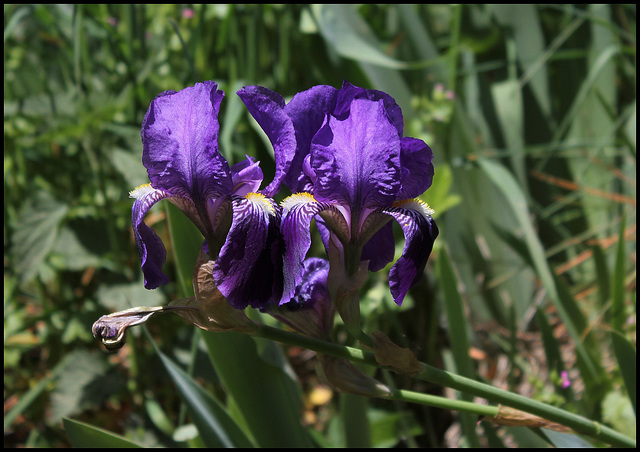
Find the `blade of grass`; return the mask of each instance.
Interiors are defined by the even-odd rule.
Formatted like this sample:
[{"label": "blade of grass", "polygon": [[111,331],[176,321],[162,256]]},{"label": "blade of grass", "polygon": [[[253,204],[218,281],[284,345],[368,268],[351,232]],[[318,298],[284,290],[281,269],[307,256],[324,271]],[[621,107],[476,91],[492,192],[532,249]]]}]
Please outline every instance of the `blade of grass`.
[{"label": "blade of grass", "polygon": [[97,447],[116,448],[138,448],[143,447],[125,438],[116,434],[73,419],[63,418],[63,424],[64,428],[74,448],[93,448]]},{"label": "blade of grass", "polygon": [[523,234],[523,239],[526,244],[531,263],[547,292],[548,297],[554,304],[570,335],[575,342],[576,348],[584,378],[594,382],[598,382],[602,374],[601,367],[587,351],[582,334],[585,328],[584,322],[575,315],[581,312],[567,290],[561,294],[553,273],[547,262],[543,248],[530,220],[525,197],[512,175],[502,166],[483,157],[478,157],[477,162],[487,175],[502,192],[510,206],[513,213],[516,217]]},{"label": "blade of grass", "polygon": [[637,383],[636,372],[636,349],[624,336],[613,330],[610,334],[615,356],[618,362],[625,386],[630,400],[635,413],[636,411],[636,387]]},{"label": "blade of grass", "polygon": [[340,417],[343,430],[344,446],[348,448],[358,448],[371,447],[371,434],[369,421],[367,418],[367,413],[369,406],[369,398],[363,396],[345,393],[340,395]]},{"label": "blade of grass", "polygon": [[313,447],[311,439],[301,423],[301,399],[294,382],[281,363],[280,351],[273,342],[260,339],[254,339],[246,335],[232,332],[216,333],[203,331],[203,336],[212,362],[229,394],[233,399],[259,447]]},{"label": "blade of grass", "polygon": [[203,236],[197,228],[177,207],[170,203],[165,203],[165,210],[169,227],[172,248],[176,265],[176,269],[179,291],[182,297],[186,297],[193,296],[192,278],[196,259],[203,242]]},{"label": "blade of grass", "polygon": [[178,389],[187,407],[190,417],[197,427],[201,438],[206,447],[252,447],[251,441],[246,436],[227,412],[223,406],[200,386],[185,372],[156,347],[150,335],[149,339],[152,343],[165,368]]},{"label": "blade of grass", "polygon": [[[448,332],[457,373],[471,379],[475,379],[475,372],[472,360],[469,355],[470,343],[469,344],[468,322],[464,314],[465,310],[462,298],[458,291],[458,281],[445,247],[438,253],[438,274],[441,282],[445,303],[445,310],[448,321]],[[460,413],[463,429],[470,446],[475,447],[480,447],[480,442],[477,434],[475,417],[466,413]],[[460,395],[461,400],[471,401],[473,397],[464,393]]]},{"label": "blade of grass", "polygon": [[623,216],[620,226],[620,232],[616,249],[615,264],[611,285],[611,297],[610,322],[613,329],[622,334],[624,324],[626,319],[624,302],[625,284],[625,230],[626,222]]}]

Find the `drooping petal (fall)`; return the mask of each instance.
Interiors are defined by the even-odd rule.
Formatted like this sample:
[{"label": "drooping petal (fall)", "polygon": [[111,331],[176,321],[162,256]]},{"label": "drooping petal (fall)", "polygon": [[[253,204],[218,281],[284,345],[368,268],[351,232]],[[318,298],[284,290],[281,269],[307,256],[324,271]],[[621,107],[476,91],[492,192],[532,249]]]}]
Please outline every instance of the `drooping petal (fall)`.
[{"label": "drooping petal (fall)", "polygon": [[[327,210],[335,214],[336,218],[340,218],[340,213],[329,204],[317,202],[309,193],[298,193],[287,198],[281,203],[283,210],[281,229],[285,246],[285,250],[283,258],[283,270],[284,284],[282,298],[280,304],[288,303],[295,295],[296,288],[302,280],[304,272],[303,262],[311,245],[311,222],[318,213]],[[346,229],[346,222],[342,227]]]},{"label": "drooping petal (fall)", "polygon": [[282,292],[281,263],[282,244],[280,233],[280,217],[279,208],[273,200],[257,193],[250,193],[244,197],[232,196],[233,219],[228,235],[213,269],[213,276],[218,289],[233,307],[243,309],[247,307],[262,308],[271,302],[277,303]]},{"label": "drooping petal (fall)", "polygon": [[391,292],[396,304],[401,305],[408,291],[421,277],[434,243],[439,231],[435,222],[431,216],[433,212],[428,205],[418,200],[409,200],[381,210],[392,217],[400,224],[405,236],[405,243],[402,255],[392,267],[389,274],[389,283]]},{"label": "drooping petal (fall)", "polygon": [[144,218],[149,209],[157,202],[172,195],[162,190],[153,189],[150,184],[146,184],[135,189],[129,195],[135,199],[132,209],[132,221],[135,239],[141,260],[141,266],[144,277],[144,286],[148,289],[154,289],[169,282],[169,278],[162,272],[162,267],[166,259],[166,250],[161,240],[155,232],[148,226],[144,222]]}]

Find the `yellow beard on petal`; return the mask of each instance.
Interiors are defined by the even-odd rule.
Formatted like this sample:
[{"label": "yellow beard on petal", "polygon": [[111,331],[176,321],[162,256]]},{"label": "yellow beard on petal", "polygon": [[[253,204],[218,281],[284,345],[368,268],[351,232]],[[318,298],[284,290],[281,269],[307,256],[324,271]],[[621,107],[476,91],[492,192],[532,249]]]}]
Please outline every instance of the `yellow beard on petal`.
[{"label": "yellow beard on petal", "polygon": [[410,199],[399,201],[393,203],[392,207],[397,207],[414,210],[419,212],[425,217],[432,216],[435,212],[427,203],[416,198],[414,199]]},{"label": "yellow beard on petal", "polygon": [[310,193],[304,192],[300,192],[289,196],[282,201],[280,205],[284,210],[288,210],[294,205],[301,203],[305,203],[316,202],[315,198]]},{"label": "yellow beard on petal", "polygon": [[273,205],[268,198],[259,193],[251,192],[245,195],[245,198],[260,206],[266,212],[270,215],[275,215],[275,209]]},{"label": "yellow beard on petal", "polygon": [[129,193],[129,197],[137,199],[153,190],[153,189],[150,182],[146,184],[140,185],[135,188],[131,191]]}]

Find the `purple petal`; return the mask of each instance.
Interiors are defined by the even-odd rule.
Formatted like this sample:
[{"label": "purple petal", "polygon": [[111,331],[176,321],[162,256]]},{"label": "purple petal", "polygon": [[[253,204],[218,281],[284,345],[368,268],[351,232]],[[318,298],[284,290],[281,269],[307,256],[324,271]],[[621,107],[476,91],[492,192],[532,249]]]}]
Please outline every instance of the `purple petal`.
[{"label": "purple petal", "polygon": [[292,302],[300,306],[309,306],[318,303],[330,302],[330,298],[327,286],[327,278],[329,271],[329,263],[326,259],[316,258],[307,258],[303,263],[304,271],[303,282],[296,289],[295,296]]},{"label": "purple petal", "polygon": [[398,196],[399,200],[411,199],[419,196],[431,186],[434,173],[433,160],[433,153],[430,147],[424,141],[414,138],[406,137],[401,139],[401,152],[400,156],[401,168],[401,187]]},{"label": "purple petal", "polygon": [[368,240],[363,249],[361,257],[361,260],[369,260],[369,270],[375,272],[380,270],[385,267],[388,263],[393,261],[395,252],[395,241],[392,226],[392,222],[388,222]]},{"label": "purple petal", "polygon": [[217,89],[217,83],[209,81],[175,92],[164,92],[153,100],[144,118],[141,132],[143,144],[143,163],[147,169],[153,187],[177,195],[192,199],[198,210],[202,211],[208,199],[231,193],[233,186],[228,164],[218,151],[218,143],[219,125],[217,116],[224,93]]},{"label": "purple petal", "polygon": [[316,215],[324,210],[334,210],[329,204],[317,202],[309,193],[298,193],[287,198],[282,202],[283,212],[281,227],[285,245],[283,260],[284,285],[282,298],[280,304],[288,303],[295,295],[296,288],[302,280],[304,272],[303,262],[311,244],[311,222]]},{"label": "purple petal", "polygon": [[237,94],[245,104],[251,114],[266,134],[273,146],[276,166],[275,176],[272,182],[263,190],[263,194],[270,197],[275,195],[279,190],[280,186],[288,171],[296,151],[296,143],[294,126],[291,120],[284,111],[285,102],[280,94],[260,86],[249,86],[238,90]]},{"label": "purple petal", "polygon": [[239,196],[244,196],[251,192],[257,192],[263,179],[263,174],[258,162],[250,156],[247,156],[246,160],[243,161],[234,165],[229,169],[232,176],[233,186],[233,194]]},{"label": "purple petal", "polygon": [[219,290],[234,308],[243,309],[250,305],[255,308],[262,308],[272,302],[276,302],[280,299],[282,287],[281,266],[282,244],[279,231],[279,208],[274,201],[262,195],[254,193],[244,197],[233,196],[233,220],[226,241],[221,250],[213,270],[213,276]]},{"label": "purple petal", "polygon": [[149,209],[157,202],[171,195],[163,190],[158,190],[154,189],[148,184],[139,187],[131,192],[131,196],[136,198],[132,208],[132,221],[135,239],[141,260],[141,266],[144,277],[144,287],[148,289],[154,289],[169,282],[169,278],[162,272],[162,267],[166,259],[166,250],[161,240],[155,232],[148,226],[144,222],[144,218]]},{"label": "purple petal", "polygon": [[317,133],[312,143],[311,162],[317,177],[314,188],[314,195],[319,202],[334,202],[344,206],[350,206],[352,214],[368,209],[391,206],[395,199],[400,186],[400,140],[396,129],[388,120],[382,100],[377,102],[361,99],[352,102],[349,116],[342,121],[332,116]]},{"label": "purple petal", "polygon": [[438,228],[431,215],[432,211],[426,204],[417,200],[401,203],[401,207],[393,207],[382,210],[397,220],[405,234],[405,244],[402,255],[390,270],[389,279],[390,290],[396,304],[401,305],[404,298],[409,289],[421,278],[434,242],[438,234]]},{"label": "purple petal", "polygon": [[303,170],[304,163],[310,152],[311,143],[313,138],[324,122],[326,115],[332,112],[335,106],[338,90],[331,86],[325,85],[317,85],[305,91],[297,93],[285,107],[285,112],[292,120],[294,126],[296,138],[296,152],[284,181],[293,193],[308,190],[312,184],[310,179],[311,175]]},{"label": "purple petal", "polygon": [[301,283],[297,286],[294,298],[288,303],[266,312],[297,331],[305,335],[329,340],[335,314],[333,303],[328,289],[327,282],[329,271],[329,261],[319,258],[308,258],[303,262],[304,272]]},{"label": "purple petal", "polygon": [[390,121],[396,128],[400,137],[403,135],[403,117],[401,109],[390,95],[382,91],[361,88],[353,85],[345,80],[339,92],[338,97],[333,115],[341,118],[347,115],[351,106],[351,102],[355,99],[366,99],[374,101],[382,100],[387,114]]}]

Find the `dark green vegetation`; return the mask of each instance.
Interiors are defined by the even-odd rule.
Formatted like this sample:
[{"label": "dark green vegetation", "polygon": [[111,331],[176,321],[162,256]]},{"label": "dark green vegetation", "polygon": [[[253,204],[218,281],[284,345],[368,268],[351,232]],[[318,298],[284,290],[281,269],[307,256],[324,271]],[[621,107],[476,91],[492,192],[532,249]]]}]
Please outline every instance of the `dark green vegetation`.
[{"label": "dark green vegetation", "polygon": [[[163,90],[178,90],[202,80],[215,80],[226,93],[221,112],[220,150],[232,164],[249,155],[259,158],[268,182],[274,173],[271,148],[234,93],[243,85],[260,84],[289,97],[318,83],[339,87],[345,78],[355,85],[387,91],[404,109],[405,135],[423,138],[434,150],[436,170],[433,186],[421,197],[435,209],[440,232],[424,278],[398,309],[389,296],[385,270],[371,276],[361,302],[366,332],[381,330],[429,364],[513,391],[602,423],[635,439],[636,243],[636,6],[382,5],[342,6],[260,5],[78,5],[4,5],[4,446],[122,445],[121,439],[94,430],[91,426],[116,433],[139,445],[309,445],[439,446],[454,445],[602,445],[593,439],[521,427],[502,427],[442,409],[338,394],[323,400],[309,351],[242,336],[203,334],[176,316],[161,316],[130,334],[129,343],[117,354],[105,355],[91,335],[91,324],[103,314],[139,305],[158,306],[189,295],[191,270],[201,238],[167,206],[154,208],[147,218],[168,246],[169,261],[164,271],[176,282],[155,291],[144,290],[131,226],[129,190],[148,181],[141,159],[140,123],[150,101]],[[470,400],[469,396],[379,370],[375,377],[398,388]],[[293,366],[297,380],[284,372],[283,357]]]}]

